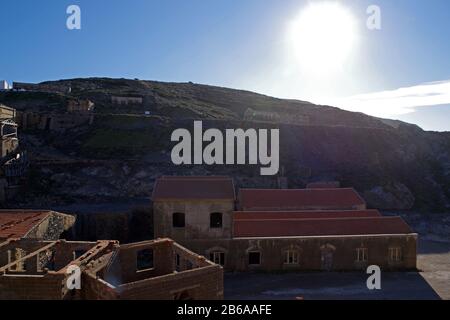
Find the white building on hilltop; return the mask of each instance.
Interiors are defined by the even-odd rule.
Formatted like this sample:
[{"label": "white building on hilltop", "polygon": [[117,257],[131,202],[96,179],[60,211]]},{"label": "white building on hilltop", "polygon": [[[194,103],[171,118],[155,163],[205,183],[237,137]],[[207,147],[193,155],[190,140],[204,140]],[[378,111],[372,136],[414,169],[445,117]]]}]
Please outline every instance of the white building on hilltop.
[{"label": "white building on hilltop", "polygon": [[0,80],[0,91],[5,90],[10,90],[12,89],[12,85],[11,85],[5,80]]}]

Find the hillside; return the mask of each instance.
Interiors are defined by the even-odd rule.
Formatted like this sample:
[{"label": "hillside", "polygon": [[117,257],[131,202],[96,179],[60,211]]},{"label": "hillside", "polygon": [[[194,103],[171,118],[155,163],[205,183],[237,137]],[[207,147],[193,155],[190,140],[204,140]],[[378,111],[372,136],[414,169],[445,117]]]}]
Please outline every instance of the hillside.
[{"label": "hillside", "polygon": [[[170,161],[170,133],[177,128],[192,128],[192,119],[204,119],[204,127],[229,128],[280,128],[280,155],[283,174],[288,178],[289,187],[303,187],[310,181],[339,180],[345,186],[353,186],[366,198],[370,206],[385,209],[435,211],[447,211],[450,207],[450,137],[448,133],[426,132],[414,125],[376,118],[331,107],[314,105],[308,102],[278,99],[245,91],[188,83],[167,83],[138,80],[92,78],[45,82],[35,87],[38,91],[0,93],[0,103],[25,111],[65,113],[65,104],[70,99],[89,99],[95,103],[95,119],[93,125],[74,128],[63,132],[21,130],[21,145],[30,152],[34,160],[27,196],[17,199],[16,205],[35,203],[40,205],[81,201],[89,202],[146,197],[150,195],[154,179],[161,174],[228,174],[234,176],[239,187],[276,187],[277,177],[259,177],[257,166],[234,167],[174,167]],[[126,106],[111,104],[112,95],[142,97],[144,103]]]}]

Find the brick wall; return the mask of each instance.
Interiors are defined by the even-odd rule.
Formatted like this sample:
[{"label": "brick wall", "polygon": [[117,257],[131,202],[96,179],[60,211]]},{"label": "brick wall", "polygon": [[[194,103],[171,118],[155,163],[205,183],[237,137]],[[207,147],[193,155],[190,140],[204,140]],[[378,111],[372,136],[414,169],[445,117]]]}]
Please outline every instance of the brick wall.
[{"label": "brick wall", "polygon": [[41,276],[26,276],[6,275],[0,276],[0,300],[58,300],[62,299],[62,293],[61,289],[64,284],[64,276],[53,273]]},{"label": "brick wall", "polygon": [[123,285],[118,288],[120,295],[120,299],[129,300],[151,299],[154,300],[172,300],[185,294],[191,299],[202,300],[212,300],[223,299],[223,270],[218,266],[211,266],[206,268],[196,269],[177,274],[173,274],[161,277],[145,280],[141,282]]}]

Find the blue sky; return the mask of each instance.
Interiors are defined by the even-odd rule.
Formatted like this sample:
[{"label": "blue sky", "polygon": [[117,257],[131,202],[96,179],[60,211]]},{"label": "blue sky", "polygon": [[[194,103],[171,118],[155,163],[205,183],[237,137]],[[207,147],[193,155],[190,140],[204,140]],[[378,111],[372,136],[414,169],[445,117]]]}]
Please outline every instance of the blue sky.
[{"label": "blue sky", "polygon": [[[180,82],[188,81],[250,90],[278,97],[293,98],[334,105],[350,110],[412,122],[430,130],[450,130],[450,31],[450,2],[446,0],[348,0],[344,1],[260,0],[129,0],[69,0],[17,0],[0,2],[0,34],[2,41],[0,53],[0,79],[35,82],[65,78],[99,76],[134,78]],[[353,30],[356,40],[348,56],[329,72],[317,74],[293,59],[292,49],[303,46],[302,40],[287,37],[291,26],[310,5],[337,2],[354,18]],[[82,30],[67,30],[66,25],[66,9],[71,3],[81,7]],[[374,4],[381,9],[381,30],[370,30],[366,27],[367,7]],[[312,61],[320,66],[320,61]]]}]

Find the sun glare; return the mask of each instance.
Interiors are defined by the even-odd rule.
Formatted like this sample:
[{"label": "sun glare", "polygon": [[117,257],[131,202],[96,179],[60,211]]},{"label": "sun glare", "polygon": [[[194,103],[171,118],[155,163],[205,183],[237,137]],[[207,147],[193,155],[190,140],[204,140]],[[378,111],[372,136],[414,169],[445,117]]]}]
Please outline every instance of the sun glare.
[{"label": "sun glare", "polygon": [[289,44],[296,60],[300,65],[304,69],[314,73],[319,73],[332,70],[341,67],[348,58],[354,47],[356,39],[356,23],[354,17],[346,8],[335,2],[323,2],[309,4],[292,23],[289,34]]}]

